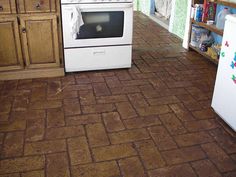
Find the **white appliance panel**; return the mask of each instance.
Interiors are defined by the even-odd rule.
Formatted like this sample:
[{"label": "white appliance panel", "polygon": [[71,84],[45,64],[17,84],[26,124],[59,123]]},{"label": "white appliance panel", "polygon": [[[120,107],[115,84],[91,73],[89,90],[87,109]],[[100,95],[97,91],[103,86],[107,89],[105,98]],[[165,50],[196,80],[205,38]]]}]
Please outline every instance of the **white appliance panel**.
[{"label": "white appliance panel", "polygon": [[118,46],[102,47],[98,47],[80,48],[66,49],[64,50],[65,58],[65,64],[66,72],[82,71],[95,70],[109,69],[122,68],[129,68],[131,67],[131,63],[132,47],[131,45],[127,46]]},{"label": "white appliance panel", "polygon": [[123,11],[124,13],[124,25],[123,36],[121,37],[102,38],[82,39],[76,40],[72,37],[71,32],[71,27],[70,23],[71,15],[74,5],[75,4],[70,4],[62,5],[62,16],[63,32],[64,44],[64,48],[82,47],[97,46],[118,45],[123,45],[132,44],[133,28],[133,4],[131,3],[122,3],[116,4],[108,3],[98,4],[100,3],[96,4],[80,4],[76,5],[81,9],[81,12],[111,12]]},{"label": "white appliance panel", "polygon": [[61,0],[61,4],[74,3],[122,3],[133,2],[133,0]]},{"label": "white appliance panel", "polygon": [[225,18],[227,19],[225,25],[224,33],[221,52],[221,56],[219,62],[214,92],[213,96],[212,105],[213,108],[220,117],[225,120],[226,124],[227,122],[236,132],[236,81],[235,83],[232,78],[234,74],[235,78],[236,76],[236,64],[235,67],[231,66],[232,62],[236,63],[236,37],[235,33],[236,25],[236,15],[230,15]]}]

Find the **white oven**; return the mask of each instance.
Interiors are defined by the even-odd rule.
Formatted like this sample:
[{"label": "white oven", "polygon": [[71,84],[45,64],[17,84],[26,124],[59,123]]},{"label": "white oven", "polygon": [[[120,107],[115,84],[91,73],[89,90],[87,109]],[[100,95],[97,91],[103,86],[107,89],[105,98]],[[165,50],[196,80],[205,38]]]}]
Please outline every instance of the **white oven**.
[{"label": "white oven", "polygon": [[61,0],[62,15],[63,37],[64,44],[65,66],[66,72],[103,69],[122,68],[126,68],[131,67],[132,40],[133,32],[133,4],[132,0]]}]

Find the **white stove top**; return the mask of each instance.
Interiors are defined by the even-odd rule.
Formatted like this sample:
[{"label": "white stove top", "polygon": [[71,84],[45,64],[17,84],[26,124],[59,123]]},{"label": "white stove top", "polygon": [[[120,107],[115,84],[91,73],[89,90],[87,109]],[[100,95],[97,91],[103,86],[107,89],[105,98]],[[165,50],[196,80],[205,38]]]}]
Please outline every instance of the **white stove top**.
[{"label": "white stove top", "polygon": [[134,1],[132,0],[61,0],[61,4],[66,4],[70,3],[68,4],[72,3],[70,4],[77,3],[84,3],[82,4],[89,3],[125,3],[130,2],[130,3]]}]

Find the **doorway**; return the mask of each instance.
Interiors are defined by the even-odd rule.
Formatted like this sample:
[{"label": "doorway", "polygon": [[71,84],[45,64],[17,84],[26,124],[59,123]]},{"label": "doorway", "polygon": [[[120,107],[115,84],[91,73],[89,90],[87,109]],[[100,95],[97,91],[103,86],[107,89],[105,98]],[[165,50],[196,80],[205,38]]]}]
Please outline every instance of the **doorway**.
[{"label": "doorway", "polygon": [[172,7],[173,0],[151,0],[152,7],[151,18],[155,21],[160,25],[168,30],[169,29],[170,19],[171,15]]}]

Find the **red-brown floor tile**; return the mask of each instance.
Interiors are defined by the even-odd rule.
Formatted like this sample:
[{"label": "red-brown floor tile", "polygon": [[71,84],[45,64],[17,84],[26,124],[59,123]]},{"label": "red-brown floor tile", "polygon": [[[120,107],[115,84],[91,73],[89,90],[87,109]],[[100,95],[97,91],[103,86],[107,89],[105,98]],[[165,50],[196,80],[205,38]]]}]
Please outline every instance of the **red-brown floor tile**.
[{"label": "red-brown floor tile", "polygon": [[217,67],[195,52],[182,49],[182,41],[140,13],[134,13],[134,41],[132,56],[132,67],[128,69],[67,73],[65,77],[32,79],[9,81],[0,81],[0,177],[152,177],[236,177],[236,135],[224,121],[215,114],[211,107],[211,102]]}]

